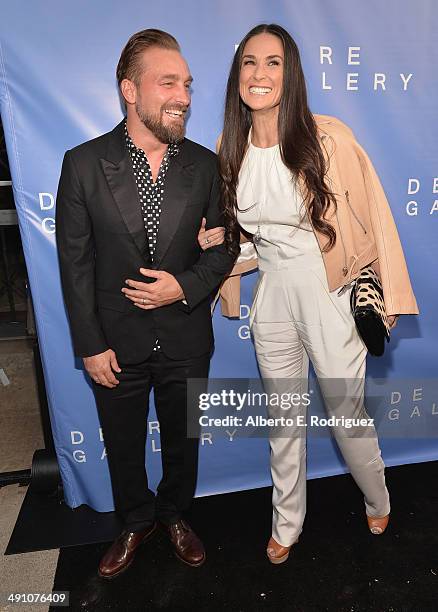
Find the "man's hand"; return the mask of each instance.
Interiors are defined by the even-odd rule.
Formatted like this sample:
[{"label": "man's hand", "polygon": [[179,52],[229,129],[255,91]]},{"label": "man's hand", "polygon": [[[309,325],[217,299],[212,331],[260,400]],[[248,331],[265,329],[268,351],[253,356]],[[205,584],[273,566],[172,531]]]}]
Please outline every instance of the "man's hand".
[{"label": "man's hand", "polygon": [[113,371],[118,372],[122,372],[117,362],[115,351],[109,349],[102,353],[88,357],[83,358],[84,365],[91,378],[97,383],[109,388],[113,388],[119,384],[119,382],[114,375]]},{"label": "man's hand", "polygon": [[145,283],[129,279],[126,282],[130,289],[124,288],[121,290],[125,295],[129,299],[138,307],[145,310],[153,309],[173,303],[184,299],[185,297],[181,286],[173,275],[165,271],[140,268],[140,272],[143,276],[157,279],[152,283]]},{"label": "man's hand", "polygon": [[206,218],[203,217],[201,227],[198,233],[198,242],[200,246],[204,251],[209,248],[213,246],[221,245],[224,241],[224,235],[225,231],[224,227],[216,227],[209,230],[205,230],[206,222]]}]

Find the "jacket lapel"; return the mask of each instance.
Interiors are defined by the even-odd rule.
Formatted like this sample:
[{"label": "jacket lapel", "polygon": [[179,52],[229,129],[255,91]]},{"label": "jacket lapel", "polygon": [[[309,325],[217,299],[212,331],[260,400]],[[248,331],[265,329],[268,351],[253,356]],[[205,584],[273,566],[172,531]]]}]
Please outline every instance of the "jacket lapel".
[{"label": "jacket lapel", "polygon": [[147,258],[149,254],[147,244],[147,237],[145,229],[136,185],[128,149],[125,145],[124,136],[124,120],[110,133],[106,158],[100,160],[105,177],[124,222],[143,258]]},{"label": "jacket lapel", "polygon": [[180,150],[177,156],[171,158],[165,180],[164,195],[161,214],[154,260],[154,267],[158,269],[173,239],[179,225],[181,218],[188,203],[192,187],[194,175],[194,164],[187,153],[184,141],[180,146]]}]

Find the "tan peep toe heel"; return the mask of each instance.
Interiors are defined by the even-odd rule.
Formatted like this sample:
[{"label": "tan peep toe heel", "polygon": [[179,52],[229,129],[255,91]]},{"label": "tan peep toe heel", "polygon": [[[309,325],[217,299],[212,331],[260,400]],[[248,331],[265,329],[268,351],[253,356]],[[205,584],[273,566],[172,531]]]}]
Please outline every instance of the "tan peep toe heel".
[{"label": "tan peep toe heel", "polygon": [[383,517],[371,517],[367,515],[367,520],[370,531],[372,533],[375,535],[382,535],[385,530],[388,524],[389,520],[389,514]]},{"label": "tan peep toe heel", "polygon": [[[268,559],[272,564],[280,564],[284,562],[288,559],[290,552],[291,546],[286,547],[281,545],[272,537],[271,537],[268,543],[267,549],[266,551]],[[297,539],[295,543],[298,541]]]}]

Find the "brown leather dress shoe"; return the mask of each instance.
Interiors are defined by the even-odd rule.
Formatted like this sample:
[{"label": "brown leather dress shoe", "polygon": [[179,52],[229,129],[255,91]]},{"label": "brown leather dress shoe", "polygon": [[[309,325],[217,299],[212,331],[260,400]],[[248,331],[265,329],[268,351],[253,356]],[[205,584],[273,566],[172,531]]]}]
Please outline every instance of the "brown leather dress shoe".
[{"label": "brown leather dress shoe", "polygon": [[383,517],[371,517],[367,515],[367,520],[368,526],[371,532],[375,535],[382,535],[385,530],[388,524],[389,520],[389,514]]},{"label": "brown leather dress shoe", "polygon": [[173,545],[176,556],[185,563],[193,567],[201,566],[205,562],[206,556],[204,547],[201,541],[188,524],[181,519],[173,524],[168,525],[161,523],[162,527],[167,533]]},{"label": "brown leather dress shoe", "polygon": [[106,552],[99,564],[98,571],[99,576],[103,578],[110,579],[119,575],[123,572],[128,569],[134,558],[136,549],[150,537],[154,532],[156,528],[156,523],[151,526],[139,532],[131,532],[123,531]]}]

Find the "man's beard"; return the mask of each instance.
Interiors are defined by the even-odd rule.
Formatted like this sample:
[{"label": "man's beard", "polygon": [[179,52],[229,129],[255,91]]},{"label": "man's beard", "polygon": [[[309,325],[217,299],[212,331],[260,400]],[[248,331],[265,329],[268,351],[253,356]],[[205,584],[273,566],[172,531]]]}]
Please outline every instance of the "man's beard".
[{"label": "man's beard", "polygon": [[[135,108],[139,118],[145,126],[145,127],[149,129],[159,141],[165,144],[179,143],[185,138],[185,121],[181,124],[168,125],[164,125],[161,119],[161,114],[154,115],[146,113],[137,102]],[[160,113],[164,113],[164,108],[162,108]],[[177,110],[186,110],[185,108]]]}]

